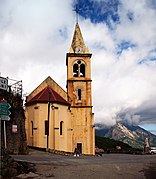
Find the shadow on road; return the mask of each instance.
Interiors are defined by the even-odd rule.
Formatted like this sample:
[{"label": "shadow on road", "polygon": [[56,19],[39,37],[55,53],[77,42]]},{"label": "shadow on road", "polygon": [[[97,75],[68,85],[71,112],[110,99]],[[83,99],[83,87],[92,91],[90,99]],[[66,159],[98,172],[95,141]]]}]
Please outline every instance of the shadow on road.
[{"label": "shadow on road", "polygon": [[155,179],[156,177],[156,165],[153,163],[151,163],[148,168],[142,168],[144,169],[139,172],[143,172],[145,177],[147,178],[145,179]]}]

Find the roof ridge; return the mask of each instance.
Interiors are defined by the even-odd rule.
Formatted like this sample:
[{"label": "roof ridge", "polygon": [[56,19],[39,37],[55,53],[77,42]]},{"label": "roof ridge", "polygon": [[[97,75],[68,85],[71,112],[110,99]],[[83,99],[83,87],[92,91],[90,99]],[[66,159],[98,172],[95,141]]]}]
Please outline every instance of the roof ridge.
[{"label": "roof ridge", "polygon": [[[54,91],[56,93],[51,87],[50,89],[53,96],[54,100],[57,100],[54,94]],[[58,94],[58,93],[57,92],[57,94]]]},{"label": "roof ridge", "polygon": [[[40,94],[37,99],[38,100],[42,95],[47,88],[48,86],[44,88],[40,93]],[[38,94],[39,94],[39,93],[38,92]]]}]

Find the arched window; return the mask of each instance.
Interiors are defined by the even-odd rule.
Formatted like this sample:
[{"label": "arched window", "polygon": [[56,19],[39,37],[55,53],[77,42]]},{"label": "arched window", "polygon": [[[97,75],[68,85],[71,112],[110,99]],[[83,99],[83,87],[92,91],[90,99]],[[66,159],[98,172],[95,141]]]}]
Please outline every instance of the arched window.
[{"label": "arched window", "polygon": [[81,100],[81,89],[78,89],[78,100]]},{"label": "arched window", "polygon": [[74,77],[78,77],[78,64],[74,64],[73,67],[73,75]]},{"label": "arched window", "polygon": [[82,63],[80,66],[80,77],[85,77],[85,64]]},{"label": "arched window", "polygon": [[61,121],[60,124],[60,135],[63,135],[63,121]]},{"label": "arched window", "polygon": [[78,60],[74,63],[73,68],[73,76],[76,77],[85,77],[85,64],[82,60]]}]

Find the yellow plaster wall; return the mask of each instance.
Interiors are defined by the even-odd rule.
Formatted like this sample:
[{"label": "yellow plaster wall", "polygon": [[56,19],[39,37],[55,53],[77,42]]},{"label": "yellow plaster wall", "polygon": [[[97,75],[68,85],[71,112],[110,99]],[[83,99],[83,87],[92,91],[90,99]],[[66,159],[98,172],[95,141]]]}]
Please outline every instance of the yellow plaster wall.
[{"label": "yellow plaster wall", "polygon": [[95,142],[94,137],[95,134],[94,129],[95,131],[94,124],[94,118],[92,112],[92,108],[72,108],[72,111],[74,115],[73,133],[74,137],[74,144],[75,148],[77,143],[82,143],[82,153],[85,154],[95,154],[95,149],[94,151],[95,146]]},{"label": "yellow plaster wall", "polygon": [[[69,136],[69,134],[67,134],[71,131],[67,130],[71,128],[70,119],[68,119],[69,115],[68,108],[68,106],[66,106],[58,104],[54,104],[55,108],[59,108],[52,110],[51,108],[50,115],[50,136],[49,147],[52,149],[64,151],[71,151],[71,146],[68,140],[72,140],[68,138]],[[60,122],[63,121],[63,133],[64,134],[60,135]]]},{"label": "yellow plaster wall", "polygon": [[[26,109],[26,114],[27,112],[26,118],[27,126],[27,135],[28,145],[37,147],[46,148],[46,143],[45,126],[45,120],[47,120],[47,113],[48,109],[47,105],[43,104],[35,104],[37,105],[28,106]],[[31,121],[33,121],[33,128],[34,126],[33,132],[33,136],[32,133],[32,125]]]},{"label": "yellow plaster wall", "polygon": [[[77,81],[73,83],[74,82],[70,81],[68,83],[68,94],[69,96],[72,100],[72,106],[92,106],[92,102],[91,87],[91,83],[92,82],[88,81],[84,83],[84,82],[82,83],[81,81]],[[81,93],[82,91],[82,100],[80,101],[78,101],[77,90],[78,89],[80,88],[82,89]]]},{"label": "yellow plaster wall", "polygon": [[[72,152],[72,138],[73,128],[70,116],[71,116],[71,114],[68,109],[68,106],[66,106],[59,104],[52,104],[56,107],[55,108],[54,111],[50,106],[49,126],[49,149],[59,150],[61,151]],[[48,104],[41,103],[37,103],[39,104],[28,106],[26,109],[26,129],[28,145],[43,148],[47,148],[47,135],[45,135],[45,120],[47,120],[48,116]],[[60,135],[60,122],[63,121],[63,135]],[[33,130],[33,136],[32,134],[32,130],[31,121],[33,121],[34,127],[35,128],[37,128]]]}]

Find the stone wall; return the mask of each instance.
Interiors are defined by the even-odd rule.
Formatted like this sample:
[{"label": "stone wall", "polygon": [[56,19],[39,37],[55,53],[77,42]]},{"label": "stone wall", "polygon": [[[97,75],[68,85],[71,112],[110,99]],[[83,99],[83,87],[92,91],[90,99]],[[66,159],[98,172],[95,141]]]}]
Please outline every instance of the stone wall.
[{"label": "stone wall", "polygon": [[[17,95],[19,94],[14,95],[10,92],[7,92],[3,90],[0,90],[0,100],[5,99],[11,106],[10,110],[11,114],[10,116],[10,120],[5,122],[6,124],[6,137],[7,143],[6,141],[7,150],[9,154],[26,154],[27,152],[26,134],[25,127],[25,118],[23,106],[23,102],[21,96]],[[1,123],[1,148],[3,151],[4,147],[4,121],[0,121]],[[17,133],[13,133],[12,130],[12,125],[17,125]]]}]

